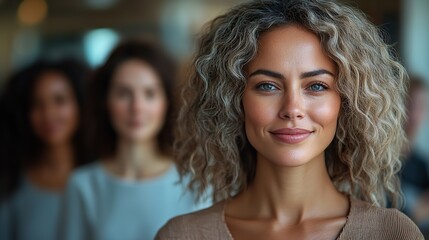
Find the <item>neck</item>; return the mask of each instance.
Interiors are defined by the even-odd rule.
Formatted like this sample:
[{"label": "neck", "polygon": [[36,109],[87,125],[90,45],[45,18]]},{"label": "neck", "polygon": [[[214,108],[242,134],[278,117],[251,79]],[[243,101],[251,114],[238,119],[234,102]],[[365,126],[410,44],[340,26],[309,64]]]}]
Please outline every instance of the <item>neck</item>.
[{"label": "neck", "polygon": [[64,189],[67,182],[67,179],[75,164],[74,160],[75,158],[74,154],[74,150],[72,144],[59,144],[57,145],[45,146],[39,157],[39,161],[37,165],[29,166],[26,173],[28,178],[35,184],[43,188],[57,191]]},{"label": "neck", "polygon": [[149,178],[157,175],[165,170],[169,165],[170,161],[162,161],[168,158],[160,153],[156,140],[140,142],[125,140],[119,140],[117,150],[113,160],[113,167],[112,171],[121,177],[128,179],[132,179]]},{"label": "neck", "polygon": [[41,167],[48,168],[54,172],[59,172],[68,171],[73,168],[74,164],[74,151],[73,147],[71,143],[67,143],[63,144],[48,146],[47,145],[40,156],[41,160],[39,166]]},{"label": "neck", "polygon": [[324,155],[322,155],[304,165],[295,167],[283,167],[274,164],[270,161],[258,156],[256,174],[252,184],[241,194],[238,197],[251,206],[254,206],[254,217],[271,219],[275,219],[282,222],[296,223],[312,217],[316,217],[323,213],[324,208],[327,214],[341,205],[344,209],[346,215],[348,211],[348,201],[346,197],[337,191],[330,178],[325,165]]}]

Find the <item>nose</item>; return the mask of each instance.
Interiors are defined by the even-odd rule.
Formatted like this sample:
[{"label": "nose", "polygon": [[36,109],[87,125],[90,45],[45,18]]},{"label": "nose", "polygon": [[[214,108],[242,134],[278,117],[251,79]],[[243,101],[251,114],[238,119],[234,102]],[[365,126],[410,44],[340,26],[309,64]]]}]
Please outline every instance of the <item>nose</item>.
[{"label": "nose", "polygon": [[142,110],[146,107],[146,104],[144,98],[141,96],[136,95],[132,97],[131,108],[132,112],[137,113],[135,112],[140,112]]},{"label": "nose", "polygon": [[303,105],[304,107],[304,101],[299,91],[287,91],[284,96],[281,107],[279,112],[279,116],[281,119],[290,120],[298,120],[304,118],[305,115]]},{"label": "nose", "polygon": [[57,114],[57,109],[53,104],[46,103],[41,106],[40,105],[41,111],[45,119],[48,120],[55,118],[55,117]]}]

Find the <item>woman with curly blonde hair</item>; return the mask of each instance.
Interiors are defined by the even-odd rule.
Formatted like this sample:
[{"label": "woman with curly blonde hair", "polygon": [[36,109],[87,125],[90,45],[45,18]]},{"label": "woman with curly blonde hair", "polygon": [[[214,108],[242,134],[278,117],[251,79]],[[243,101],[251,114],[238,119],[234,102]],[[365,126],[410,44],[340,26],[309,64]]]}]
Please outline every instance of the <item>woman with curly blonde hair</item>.
[{"label": "woman with curly blonde hair", "polygon": [[404,68],[392,57],[390,49],[383,41],[377,28],[370,23],[362,13],[352,8],[332,1],[318,0],[260,0],[241,5],[214,20],[201,38],[198,52],[194,62],[195,71],[183,91],[183,107],[179,115],[176,147],[182,175],[191,174],[190,187],[202,193],[211,188],[218,203],[207,209],[172,219],[158,233],[158,239],[285,239],[424,239],[417,227],[407,217],[396,210],[382,208],[388,199],[397,206],[400,191],[396,174],[400,168],[399,154],[405,139],[402,125],[405,117],[403,105],[406,75]]}]

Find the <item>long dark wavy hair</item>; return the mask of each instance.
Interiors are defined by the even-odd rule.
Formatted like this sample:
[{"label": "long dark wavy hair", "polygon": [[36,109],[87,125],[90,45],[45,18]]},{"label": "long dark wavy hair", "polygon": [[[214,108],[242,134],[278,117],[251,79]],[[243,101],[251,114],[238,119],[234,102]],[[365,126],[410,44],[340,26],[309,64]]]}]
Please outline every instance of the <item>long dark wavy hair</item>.
[{"label": "long dark wavy hair", "polygon": [[82,124],[84,104],[84,82],[89,72],[89,68],[84,64],[78,61],[71,59],[66,59],[59,61],[52,61],[40,60],[25,68],[13,74],[7,82],[0,97],[0,127],[1,131],[0,142],[1,186],[1,192],[7,196],[14,192],[19,185],[23,169],[30,168],[38,164],[40,154],[44,147],[43,143],[35,134],[30,124],[29,115],[32,106],[33,92],[35,86],[40,76],[46,72],[58,72],[64,75],[66,79],[72,88],[73,93],[77,101],[80,119],[78,127],[74,135],[72,140],[75,156],[75,166],[78,166],[90,160],[86,154],[83,138],[83,126]]}]

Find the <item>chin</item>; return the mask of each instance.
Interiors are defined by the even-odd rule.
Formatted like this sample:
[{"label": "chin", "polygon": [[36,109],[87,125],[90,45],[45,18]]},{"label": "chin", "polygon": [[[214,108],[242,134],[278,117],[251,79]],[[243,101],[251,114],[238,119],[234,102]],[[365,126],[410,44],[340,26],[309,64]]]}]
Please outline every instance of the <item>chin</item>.
[{"label": "chin", "polygon": [[150,141],[158,137],[159,132],[155,129],[150,126],[142,126],[140,127],[123,127],[119,132],[119,136],[122,138],[132,142],[143,142]]},{"label": "chin", "polygon": [[149,134],[146,132],[132,131],[134,132],[130,132],[127,134],[128,136],[127,138],[132,141],[135,142],[143,142],[156,138],[156,134],[155,137],[153,134]]},{"label": "chin", "polygon": [[149,140],[147,139],[151,139],[150,138],[146,136],[134,135],[136,134],[128,136],[128,139],[133,142],[143,142]]},{"label": "chin", "polygon": [[286,159],[281,159],[274,161],[270,161],[274,164],[280,167],[299,167],[304,165],[311,161],[307,160],[309,159],[293,159],[290,158]]},{"label": "chin", "polygon": [[271,154],[267,154],[264,158],[265,159],[273,164],[278,166],[281,167],[297,167],[305,165],[310,162],[316,159],[316,156],[309,156],[311,155],[307,153],[309,152],[297,151],[281,151],[276,154],[275,152],[271,152]]},{"label": "chin", "polygon": [[41,140],[47,145],[50,146],[54,146],[62,144],[72,139],[68,138],[60,137],[46,137]]}]

